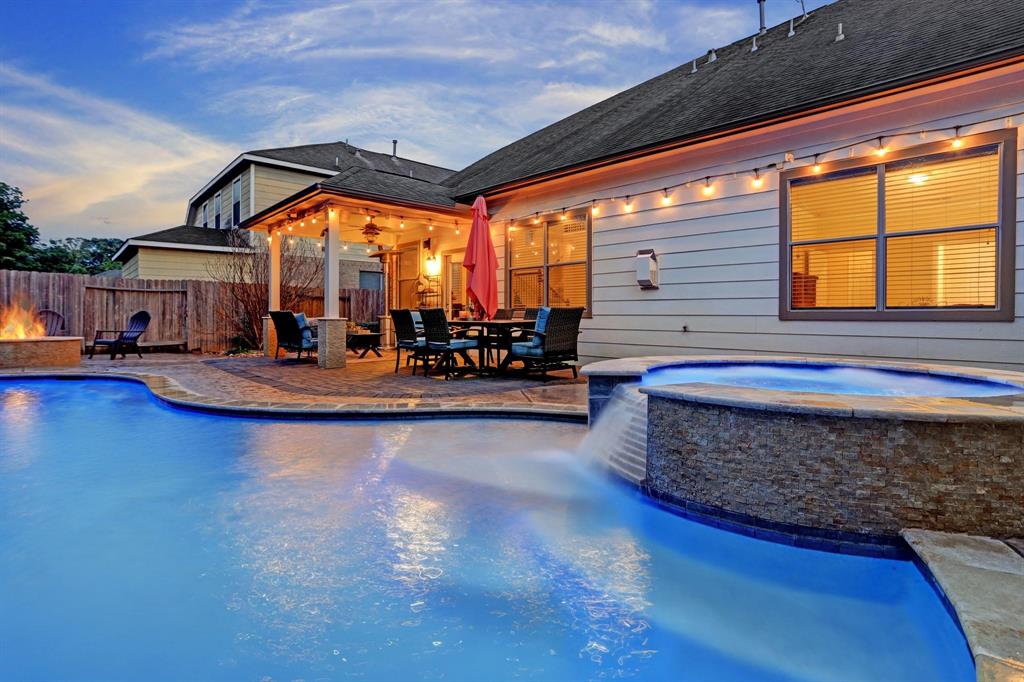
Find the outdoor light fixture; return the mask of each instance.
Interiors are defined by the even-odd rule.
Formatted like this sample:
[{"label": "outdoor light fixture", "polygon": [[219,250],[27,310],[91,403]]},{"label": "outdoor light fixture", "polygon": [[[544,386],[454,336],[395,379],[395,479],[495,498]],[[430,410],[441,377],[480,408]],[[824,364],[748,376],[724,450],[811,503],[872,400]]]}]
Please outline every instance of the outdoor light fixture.
[{"label": "outdoor light fixture", "polygon": [[539,212],[537,213],[535,213],[535,215],[532,221],[534,225],[539,223]]},{"label": "outdoor light fixture", "polygon": [[370,221],[365,224],[362,230],[362,233],[366,239],[367,243],[371,245],[375,243],[376,239],[382,232],[381,228],[375,224],[371,219]]},{"label": "outdoor light fixture", "polygon": [[431,219],[428,223],[428,229],[429,231],[433,231],[434,229],[434,227]]},{"label": "outdoor light fixture", "polygon": [[404,229],[405,228],[404,217],[400,216],[400,222],[399,227],[400,229]]},{"label": "outdoor light fixture", "polygon": [[819,155],[815,153],[814,158],[814,164],[812,170],[815,174],[820,173],[822,168],[819,162]]},{"label": "outdoor light fixture", "polygon": [[441,270],[439,258],[435,255],[429,255],[425,261],[425,270],[428,277],[435,277],[439,275]]},{"label": "outdoor light fixture", "polygon": [[628,194],[624,199],[624,209],[627,213],[632,211],[633,205]]},{"label": "outdoor light fixture", "polygon": [[753,188],[759,189],[763,186],[764,180],[759,174],[759,169],[755,168],[754,171],[754,177],[752,181]]},{"label": "outdoor light fixture", "polygon": [[597,215],[599,212],[599,208],[595,199],[594,201],[593,199],[592,204],[591,211],[592,215]]},{"label": "outdoor light fixture", "polygon": [[883,138],[879,136],[878,141],[878,147],[875,151],[875,154],[880,157],[885,156],[888,151],[887,147],[883,146]]},{"label": "outdoor light fixture", "polygon": [[671,204],[671,197],[668,188],[666,188],[662,191],[664,192],[661,202],[663,206],[667,206]]},{"label": "outdoor light fixture", "polygon": [[710,176],[705,178],[705,183],[702,188],[702,192],[704,196],[711,196],[714,192],[714,188],[710,181]]},{"label": "outdoor light fixture", "polygon": [[955,135],[951,145],[954,148],[959,148],[962,146],[963,142],[960,136],[960,126],[956,126],[954,132]]},{"label": "outdoor light fixture", "polygon": [[456,235],[460,235],[460,228],[458,222],[459,221],[455,221],[455,233]]}]

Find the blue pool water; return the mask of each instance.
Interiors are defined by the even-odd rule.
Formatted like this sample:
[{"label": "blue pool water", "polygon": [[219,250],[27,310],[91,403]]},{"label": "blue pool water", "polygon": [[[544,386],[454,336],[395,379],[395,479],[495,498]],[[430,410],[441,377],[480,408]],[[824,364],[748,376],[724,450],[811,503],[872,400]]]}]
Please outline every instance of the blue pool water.
[{"label": "blue pool water", "polygon": [[669,514],[596,474],[576,448],[585,432],[582,426],[520,421],[311,422],[241,419],[178,411],[160,404],[140,385],[116,382],[0,382],[0,679],[5,680],[441,680],[558,680],[625,678],[648,680],[973,680],[973,667],[963,638],[926,581],[910,562],[839,555],[781,546],[707,527]]},{"label": "blue pool water", "polygon": [[730,362],[726,363],[701,363],[655,368],[643,376],[642,383],[648,386],[697,382],[742,387],[803,392],[886,396],[981,397],[1008,395],[1024,392],[1024,387],[993,381],[974,380],[960,377],[932,375],[924,373],[832,365],[796,365]]}]

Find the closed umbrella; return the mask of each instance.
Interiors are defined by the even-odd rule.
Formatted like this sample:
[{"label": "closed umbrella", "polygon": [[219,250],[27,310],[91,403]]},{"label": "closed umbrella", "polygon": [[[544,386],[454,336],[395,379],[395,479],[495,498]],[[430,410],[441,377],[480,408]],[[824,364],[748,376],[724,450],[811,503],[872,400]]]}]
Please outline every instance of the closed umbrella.
[{"label": "closed umbrella", "polygon": [[498,307],[497,258],[490,232],[489,221],[486,203],[482,196],[478,196],[472,207],[472,224],[462,265],[469,271],[467,294],[484,319],[493,319]]}]

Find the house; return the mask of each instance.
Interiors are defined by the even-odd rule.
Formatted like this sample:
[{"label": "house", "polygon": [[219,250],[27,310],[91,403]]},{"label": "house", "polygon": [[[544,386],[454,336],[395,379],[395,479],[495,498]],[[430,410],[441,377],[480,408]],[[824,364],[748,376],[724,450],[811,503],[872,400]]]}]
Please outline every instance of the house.
[{"label": "house", "polygon": [[[126,278],[212,279],[219,268],[214,265],[233,251],[229,246],[229,231],[251,215],[319,181],[341,175],[358,176],[363,172],[382,172],[409,177],[425,177],[439,182],[455,171],[399,157],[395,140],[392,155],[369,151],[341,142],[255,150],[242,153],[211,179],[189,200],[183,225],[131,238],[125,242],[113,259],[123,263]],[[341,287],[346,288],[378,288],[382,286],[380,261],[367,255],[359,243],[346,246],[341,259]]]},{"label": "house", "polygon": [[[1016,0],[940,1],[840,0],[804,16],[719,48],[525,137],[440,180],[367,170],[328,177],[244,219],[244,228],[281,235],[318,216],[331,223],[326,239],[356,241],[366,223],[374,225],[366,242],[384,247],[392,306],[431,303],[457,304],[461,278],[459,226],[468,222],[468,206],[478,194],[487,198],[499,254],[501,296],[506,305],[584,305],[587,309],[579,350],[589,360],[636,355],[773,353],[987,364],[1024,370],[1024,187],[1020,131],[1024,118],[1024,4]],[[638,251],[652,249],[660,268],[659,288],[638,287],[635,270]]]}]

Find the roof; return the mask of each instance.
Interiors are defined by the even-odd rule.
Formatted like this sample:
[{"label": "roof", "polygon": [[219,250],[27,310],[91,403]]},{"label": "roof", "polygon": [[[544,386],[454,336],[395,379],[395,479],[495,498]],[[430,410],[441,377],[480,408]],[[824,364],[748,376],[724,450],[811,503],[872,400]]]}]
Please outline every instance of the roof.
[{"label": "roof", "polygon": [[409,203],[451,207],[455,204],[452,189],[436,183],[402,175],[363,168],[352,167],[318,184],[322,187],[335,189],[363,196],[378,197],[401,200]]},{"label": "roof", "polygon": [[[751,52],[752,35],[718,50],[715,62],[702,55],[693,74],[691,61],[531,134],[479,160],[444,181],[461,201],[511,183],[665,144],[676,143],[912,83],[1004,57],[1024,54],[1024,1],[1015,0],[840,0],[817,9],[796,26],[794,37],[788,37],[788,22],[758,37],[758,50]],[[846,38],[836,42],[838,23]]]},{"label": "roof", "polygon": [[122,245],[114,255],[111,260],[124,262],[131,258],[140,246],[148,246],[156,248],[174,248],[184,250],[217,251],[229,251],[233,249],[230,243],[231,231],[182,225],[129,238]]},{"label": "roof", "polygon": [[245,154],[296,164],[331,170],[343,171],[351,168],[366,169],[410,177],[429,182],[438,183],[452,175],[455,171],[397,156],[361,149],[344,142],[330,142],[332,143],[312,144],[249,151]]}]

